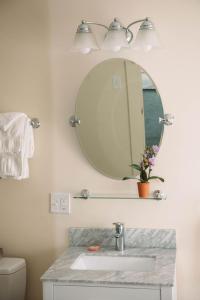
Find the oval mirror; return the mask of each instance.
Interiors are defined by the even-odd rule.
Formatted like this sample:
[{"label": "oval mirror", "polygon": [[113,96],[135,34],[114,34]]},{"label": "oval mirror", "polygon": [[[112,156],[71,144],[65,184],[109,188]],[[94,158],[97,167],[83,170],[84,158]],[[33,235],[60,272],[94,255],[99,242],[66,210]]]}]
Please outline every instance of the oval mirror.
[{"label": "oval mirror", "polygon": [[138,163],[144,150],[145,146],[160,145],[163,133],[163,124],[159,123],[159,118],[164,116],[162,102],[157,89],[150,76],[138,65],[131,61],[124,59],[118,58],[104,61],[93,68],[82,83],[77,96],[75,113],[80,122],[76,129],[81,148],[84,154],[93,167],[105,175],[115,179],[121,179],[124,177],[134,175],[131,167],[129,166],[133,163]]}]

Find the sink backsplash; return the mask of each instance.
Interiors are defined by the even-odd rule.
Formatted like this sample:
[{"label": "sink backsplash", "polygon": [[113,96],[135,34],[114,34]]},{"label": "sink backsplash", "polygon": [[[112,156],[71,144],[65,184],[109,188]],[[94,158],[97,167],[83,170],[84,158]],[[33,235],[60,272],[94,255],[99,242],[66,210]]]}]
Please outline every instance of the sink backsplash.
[{"label": "sink backsplash", "polygon": [[[176,233],[175,229],[158,229],[136,228],[126,228],[125,231],[126,247],[131,248],[157,248],[176,249]],[[98,244],[104,247],[110,247],[114,246],[115,242],[113,237],[115,232],[114,229],[108,228],[80,228],[69,228],[69,244],[71,247],[80,246],[86,246]]]}]

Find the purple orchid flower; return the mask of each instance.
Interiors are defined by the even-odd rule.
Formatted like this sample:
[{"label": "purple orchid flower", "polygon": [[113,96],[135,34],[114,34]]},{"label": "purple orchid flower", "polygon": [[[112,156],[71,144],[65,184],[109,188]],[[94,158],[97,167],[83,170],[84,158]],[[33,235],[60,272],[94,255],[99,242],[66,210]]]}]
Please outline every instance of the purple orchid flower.
[{"label": "purple orchid flower", "polygon": [[156,153],[157,154],[158,153],[160,149],[159,146],[155,145],[153,145],[152,148],[155,154]]},{"label": "purple orchid flower", "polygon": [[155,166],[155,159],[156,161],[155,157],[152,157],[148,159],[149,165],[151,166]]}]

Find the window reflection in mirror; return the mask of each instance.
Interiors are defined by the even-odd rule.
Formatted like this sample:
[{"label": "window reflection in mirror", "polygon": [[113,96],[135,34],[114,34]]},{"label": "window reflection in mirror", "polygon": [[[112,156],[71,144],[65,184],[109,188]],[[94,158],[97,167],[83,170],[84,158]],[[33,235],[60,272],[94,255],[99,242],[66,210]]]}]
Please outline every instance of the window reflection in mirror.
[{"label": "window reflection in mirror", "polygon": [[141,69],[142,82],[143,92],[144,110],[145,126],[145,142],[146,146],[159,145],[160,143],[161,138],[163,130],[163,124],[158,125],[157,121],[158,121],[160,117],[164,115],[162,106],[160,96],[157,91],[155,85],[149,76]]}]

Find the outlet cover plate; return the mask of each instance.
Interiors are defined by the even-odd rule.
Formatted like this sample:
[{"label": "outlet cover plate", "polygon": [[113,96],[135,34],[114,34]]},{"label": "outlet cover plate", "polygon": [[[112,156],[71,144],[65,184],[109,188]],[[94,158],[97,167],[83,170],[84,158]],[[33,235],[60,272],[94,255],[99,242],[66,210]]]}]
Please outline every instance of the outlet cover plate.
[{"label": "outlet cover plate", "polygon": [[50,212],[52,213],[65,214],[69,214],[71,213],[70,206],[70,193],[64,192],[53,192],[51,193],[50,208]]}]

